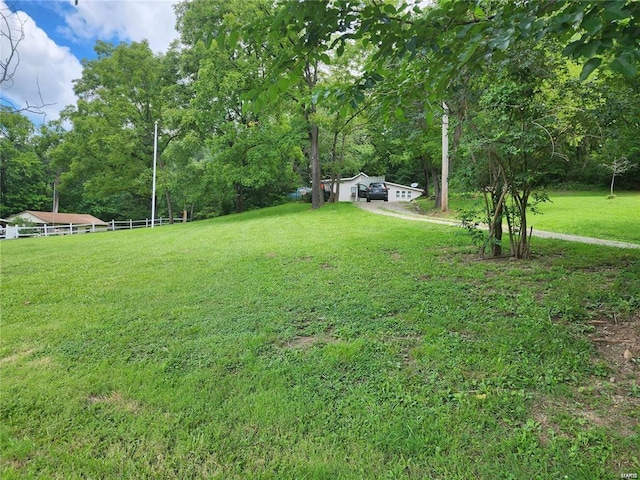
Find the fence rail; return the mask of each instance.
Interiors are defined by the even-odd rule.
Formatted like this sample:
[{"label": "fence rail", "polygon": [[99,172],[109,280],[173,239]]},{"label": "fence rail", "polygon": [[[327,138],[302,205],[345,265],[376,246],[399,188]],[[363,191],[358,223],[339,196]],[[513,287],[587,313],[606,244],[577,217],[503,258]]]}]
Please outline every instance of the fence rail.
[{"label": "fence rail", "polygon": [[[108,223],[94,224],[69,224],[17,226],[9,225],[5,227],[0,227],[0,239],[9,239],[33,237],[66,235],[123,230],[127,230],[141,228],[148,228],[152,226],[151,219],[140,220],[112,221]],[[155,226],[160,226],[170,224],[170,219],[160,217],[153,222]],[[181,222],[182,220],[173,219]]]}]

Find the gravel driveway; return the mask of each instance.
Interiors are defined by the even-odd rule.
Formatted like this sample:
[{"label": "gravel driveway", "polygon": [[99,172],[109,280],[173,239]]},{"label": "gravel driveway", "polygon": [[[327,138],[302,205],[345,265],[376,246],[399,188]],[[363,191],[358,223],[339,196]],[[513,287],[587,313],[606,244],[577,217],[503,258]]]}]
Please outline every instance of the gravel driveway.
[{"label": "gravel driveway", "polygon": [[[373,213],[411,220],[428,222],[453,226],[460,226],[460,222],[430,217],[417,213],[411,209],[411,203],[407,202],[390,202],[376,201],[368,202],[363,201],[356,202],[356,206],[362,209]],[[534,229],[532,233],[533,237],[557,239],[576,242],[602,245],[620,248],[636,249],[640,249],[640,244],[599,239],[588,237],[536,230]]]}]

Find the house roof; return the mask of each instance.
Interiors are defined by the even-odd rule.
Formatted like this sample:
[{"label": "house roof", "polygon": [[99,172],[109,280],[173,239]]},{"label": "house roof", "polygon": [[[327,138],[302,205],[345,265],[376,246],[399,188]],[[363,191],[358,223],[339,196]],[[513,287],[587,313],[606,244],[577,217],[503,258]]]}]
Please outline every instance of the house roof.
[{"label": "house roof", "polygon": [[395,183],[386,181],[385,183],[388,185],[392,186],[406,190],[410,190],[418,192],[424,192],[424,190],[420,188],[416,187],[413,187]]},{"label": "house roof", "polygon": [[91,215],[87,214],[61,213],[34,211],[27,210],[10,218],[14,219],[23,216],[24,214],[28,214],[40,220],[45,224],[57,224],[66,225],[70,224],[79,225],[108,225],[107,223]]},{"label": "house roof", "polygon": [[[370,177],[366,174],[362,172],[359,173],[351,177],[344,177],[339,179],[339,182],[343,183],[344,182],[355,180],[356,178],[363,177],[369,178]],[[333,180],[329,178],[322,181],[325,183],[329,183]]]}]

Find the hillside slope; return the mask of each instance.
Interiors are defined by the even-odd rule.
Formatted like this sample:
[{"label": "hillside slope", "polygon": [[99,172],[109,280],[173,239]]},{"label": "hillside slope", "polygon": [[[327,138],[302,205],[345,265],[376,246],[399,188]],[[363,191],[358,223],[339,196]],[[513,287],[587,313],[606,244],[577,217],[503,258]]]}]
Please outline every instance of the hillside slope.
[{"label": "hillside slope", "polygon": [[637,344],[631,344],[624,369],[599,352],[589,337],[611,325],[625,325],[630,343],[640,327],[640,252],[543,240],[535,241],[533,261],[478,261],[468,238],[459,229],[374,215],[347,205],[330,205],[314,212],[306,205],[289,205],[211,220],[152,229],[2,242],[2,334],[0,338],[0,473],[3,478],[553,478],[615,478],[639,471],[640,433]]}]

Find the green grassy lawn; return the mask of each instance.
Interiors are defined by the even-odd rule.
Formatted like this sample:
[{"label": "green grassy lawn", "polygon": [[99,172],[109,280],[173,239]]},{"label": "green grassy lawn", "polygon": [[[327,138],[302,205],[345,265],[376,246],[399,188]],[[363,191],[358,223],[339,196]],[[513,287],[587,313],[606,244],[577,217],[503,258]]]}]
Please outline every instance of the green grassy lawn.
[{"label": "green grassy lawn", "polygon": [[622,370],[610,363],[589,339],[604,325],[632,327],[640,322],[640,251],[536,239],[533,260],[477,260],[469,240],[459,229],[375,215],[342,203],[314,211],[301,204],[152,229],[5,241],[1,247],[0,426],[0,475],[3,479],[148,478],[271,478],[275,479],[400,478],[620,478],[621,474],[640,473],[640,391],[636,350]]},{"label": "green grassy lawn", "polygon": [[[640,192],[616,192],[615,198],[609,199],[609,191],[584,191],[578,192],[556,191],[549,191],[550,202],[540,204],[537,208],[540,214],[530,214],[528,218],[529,224],[535,229],[612,240],[625,241],[640,244]],[[454,217],[462,209],[468,209],[480,204],[481,198],[473,198],[452,194],[450,201],[451,212],[450,216]],[[427,213],[441,215],[432,208],[433,201],[420,200],[421,206]]]}]

